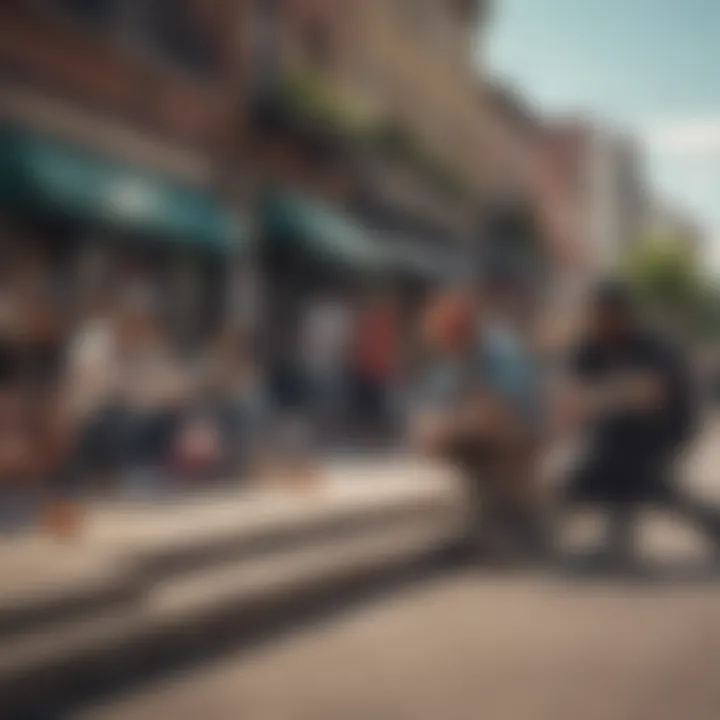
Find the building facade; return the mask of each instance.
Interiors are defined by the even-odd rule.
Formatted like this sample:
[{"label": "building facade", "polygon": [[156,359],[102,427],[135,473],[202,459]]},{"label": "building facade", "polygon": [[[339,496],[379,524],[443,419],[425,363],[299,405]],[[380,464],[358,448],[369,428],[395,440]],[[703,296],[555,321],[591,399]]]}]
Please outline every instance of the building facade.
[{"label": "building facade", "polygon": [[[9,0],[0,6],[0,117],[4,165],[1,203],[6,257],[21,256],[15,236],[32,237],[36,262],[49,262],[63,277],[63,296],[70,305],[84,301],[77,296],[86,283],[99,288],[136,282],[154,286],[153,293],[174,317],[171,322],[181,330],[185,318],[194,317],[192,334],[207,321],[211,305],[216,315],[223,301],[216,289],[227,249],[238,238],[233,216],[232,158],[234,145],[239,14],[236,0],[207,0],[127,2],[116,0]],[[64,255],[58,267],[55,255]]]},{"label": "building facade", "polygon": [[194,182],[209,182],[212,172],[209,161],[223,153],[233,97],[226,91],[236,63],[237,3],[233,0],[163,2],[159,0],[139,2],[60,0],[7,0],[0,9],[0,63],[3,115],[41,129],[82,141],[122,157]]},{"label": "building facade", "polygon": [[548,124],[545,141],[547,162],[553,166],[558,177],[562,179],[564,193],[568,199],[567,204],[575,209],[577,220],[575,224],[576,230],[587,253],[589,262],[596,273],[613,271],[642,232],[647,197],[641,153],[628,138],[604,127],[599,123],[581,120],[564,120]]},{"label": "building facade", "polygon": [[[386,215],[400,214],[418,221],[415,226],[409,221],[407,231],[411,234],[469,238],[476,203],[488,184],[487,139],[473,46],[481,16],[478,2],[386,2],[382,0],[289,0],[249,5],[247,73],[254,87],[281,82],[280,78],[302,76],[306,103],[318,103],[322,94],[321,115],[332,105],[335,125],[340,124],[356,151],[351,162],[344,158],[341,167],[352,171],[342,190],[337,190],[342,173],[330,173],[330,180],[321,182],[320,193],[327,194],[333,186],[343,199],[361,196],[360,204],[372,217],[376,205],[385,205]],[[314,184],[306,171],[302,176],[306,188]],[[311,171],[317,171],[321,163],[311,162]],[[282,155],[287,163],[290,154],[285,147]]]},{"label": "building facade", "polygon": [[481,16],[479,3],[456,0],[399,1],[375,0],[245,0],[243,69],[247,91],[247,155],[253,159],[255,186],[260,188],[262,262],[268,282],[268,327],[282,328],[281,353],[287,354],[287,340],[302,323],[303,308],[312,303],[312,294],[330,293],[337,297],[384,286],[415,308],[426,289],[468,267],[467,252],[475,237],[476,220],[487,183],[487,153],[474,45]]}]

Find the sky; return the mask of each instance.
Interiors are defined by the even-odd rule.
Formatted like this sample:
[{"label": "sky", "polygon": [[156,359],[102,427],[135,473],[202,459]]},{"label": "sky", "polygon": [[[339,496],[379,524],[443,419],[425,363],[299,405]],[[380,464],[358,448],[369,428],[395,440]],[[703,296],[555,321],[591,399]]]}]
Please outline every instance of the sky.
[{"label": "sky", "polygon": [[646,151],[647,174],[652,188],[663,198],[695,219],[707,233],[709,262],[720,272],[720,0],[490,0],[495,5],[480,43],[492,73],[523,93],[542,110],[552,113],[581,112],[634,132]]}]

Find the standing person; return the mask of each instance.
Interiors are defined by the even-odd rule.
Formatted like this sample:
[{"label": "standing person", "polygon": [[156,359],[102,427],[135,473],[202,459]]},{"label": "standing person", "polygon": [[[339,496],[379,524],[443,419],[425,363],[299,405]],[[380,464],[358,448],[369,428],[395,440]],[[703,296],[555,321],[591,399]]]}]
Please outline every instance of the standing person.
[{"label": "standing person", "polygon": [[309,416],[313,398],[311,385],[302,355],[302,329],[305,324],[303,315],[299,318],[292,312],[294,322],[278,327],[270,352],[268,374],[268,402],[264,415],[260,462],[265,477],[270,480],[312,485],[320,476],[316,448],[316,432]]},{"label": "standing person", "polygon": [[347,363],[352,316],[346,302],[337,297],[326,296],[317,300],[307,311],[301,339],[301,350],[304,366],[307,372],[315,420],[324,439],[336,439],[338,427],[342,420],[347,401],[346,378]]},{"label": "standing person", "polygon": [[358,416],[360,431],[363,440],[376,440],[391,432],[391,402],[397,373],[399,334],[397,308],[389,295],[379,295],[370,299],[366,307],[361,309],[357,318],[351,363],[351,371],[353,383],[353,406]]},{"label": "standing person", "polygon": [[74,491],[61,471],[72,446],[63,400],[62,366],[63,342],[65,335],[63,325],[50,306],[35,303],[9,288],[0,286],[0,531],[7,520],[12,525],[27,522],[37,509],[37,500],[45,498],[42,518],[48,529],[58,535],[73,535],[80,527],[82,514]]},{"label": "standing person", "polygon": [[84,482],[94,473],[105,473],[116,470],[119,459],[118,434],[119,426],[118,392],[119,374],[118,356],[117,319],[110,298],[102,296],[96,298],[90,305],[69,342],[66,374],[68,410],[76,433],[76,446],[72,467],[67,470]]},{"label": "standing person", "polygon": [[42,519],[46,527],[56,535],[73,536],[81,527],[82,511],[77,494],[77,483],[71,482],[64,471],[73,444],[72,423],[68,417],[63,369],[67,328],[65,309],[54,285],[57,278],[51,260],[40,243],[30,236],[9,250],[0,269],[0,507],[8,503],[16,508],[5,508],[16,520],[37,509],[37,500],[43,499]]},{"label": "standing person", "polygon": [[264,421],[264,399],[256,365],[246,337],[240,332],[230,329],[224,329],[205,357],[201,373],[202,400],[200,404],[205,406],[205,416],[214,420],[218,430],[221,447],[221,466],[224,471],[234,475],[242,470],[242,466],[252,459],[253,445],[259,440]]},{"label": "standing person", "polygon": [[624,564],[632,559],[634,533],[638,512],[643,503],[657,503],[689,518],[705,530],[717,545],[720,538],[720,512],[690,498],[673,477],[676,461],[694,435],[696,410],[689,370],[681,352],[639,320],[631,295],[620,283],[608,282],[598,288],[592,299],[586,336],[573,354],[572,369],[577,383],[564,410],[567,420],[584,422],[589,432],[589,452],[571,479],[566,500],[597,503],[606,509],[610,522],[607,560]]},{"label": "standing person", "polygon": [[152,295],[146,287],[135,287],[127,299],[120,338],[121,368],[121,393],[124,416],[123,442],[129,471],[128,479],[132,488],[146,492],[162,485],[175,438],[191,397],[191,384],[187,373],[173,354],[159,320]]}]

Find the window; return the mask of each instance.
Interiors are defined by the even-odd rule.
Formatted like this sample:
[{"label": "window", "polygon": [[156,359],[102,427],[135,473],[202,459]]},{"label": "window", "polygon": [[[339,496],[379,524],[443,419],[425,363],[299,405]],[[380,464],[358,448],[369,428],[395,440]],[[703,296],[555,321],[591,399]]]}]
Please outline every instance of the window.
[{"label": "window", "polygon": [[252,17],[249,28],[252,51],[251,65],[253,77],[261,87],[267,83],[271,83],[275,80],[278,70],[278,54],[279,18],[281,10],[281,0],[255,0],[252,9]]},{"label": "window", "polygon": [[92,24],[109,24],[117,18],[120,10],[121,0],[47,0],[47,4],[52,8],[75,19]]},{"label": "window", "polygon": [[220,23],[213,9],[221,6],[215,3],[206,4],[199,0],[34,0],[43,6],[69,19],[95,27],[101,27],[118,46],[144,50],[149,49],[157,56],[182,69],[205,75],[213,73],[219,68],[221,48],[216,35]]},{"label": "window", "polygon": [[306,56],[311,65],[318,70],[325,71],[331,66],[333,53],[331,33],[326,25],[321,21],[315,20],[308,23],[304,35],[304,43]]},{"label": "window", "polygon": [[253,20],[256,30],[262,33],[267,32],[274,35],[277,28],[278,21],[282,8],[282,4],[281,0],[255,0],[253,4]]},{"label": "window", "polygon": [[146,0],[147,9],[145,34],[152,45],[158,49],[162,56],[187,69],[205,74],[217,70],[218,58],[215,52],[215,45],[212,31],[207,21],[199,11],[199,4],[190,0]]},{"label": "window", "polygon": [[419,32],[421,36],[425,34],[434,19],[434,9],[435,0],[400,0],[399,7],[399,19],[407,26],[414,29]]}]

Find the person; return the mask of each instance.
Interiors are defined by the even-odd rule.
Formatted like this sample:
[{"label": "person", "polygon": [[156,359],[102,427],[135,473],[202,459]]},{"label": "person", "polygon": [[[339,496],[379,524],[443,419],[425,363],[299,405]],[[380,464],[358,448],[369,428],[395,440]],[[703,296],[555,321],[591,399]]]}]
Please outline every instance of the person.
[{"label": "person", "polygon": [[338,298],[327,296],[317,300],[307,310],[301,338],[301,352],[308,377],[315,419],[324,438],[333,439],[342,418],[346,400],[346,365],[348,356],[349,338],[352,317],[347,305]]},{"label": "person", "polygon": [[64,418],[62,398],[62,342],[64,335],[61,325],[48,309],[34,308],[15,298],[10,298],[0,289],[0,533],[4,527],[16,528],[35,518],[38,511],[44,527],[59,536],[73,535],[80,529],[82,512],[73,487],[68,484],[61,471],[70,452],[71,443]]},{"label": "person", "polygon": [[290,327],[281,324],[269,349],[269,359],[267,375],[267,392],[256,395],[258,419],[262,418],[258,441],[259,453],[254,453],[258,472],[262,479],[294,485],[313,486],[320,477],[317,453],[317,434],[309,416],[312,409],[312,389],[306,365],[303,361],[301,323],[291,323]]},{"label": "person", "polygon": [[118,469],[120,455],[117,443],[118,419],[118,383],[119,379],[118,348],[116,321],[110,299],[106,297],[97,297],[71,337],[68,346],[65,381],[67,385],[66,399],[69,405],[67,409],[69,418],[76,430],[76,447],[72,461],[75,466],[68,470],[78,475],[77,481],[87,481],[88,475],[97,472],[110,472]]},{"label": "person", "polygon": [[67,309],[57,291],[57,278],[47,246],[31,235],[26,235],[20,244],[14,243],[11,252],[7,247],[0,272],[0,516],[0,525],[5,521],[22,524],[32,519],[39,519],[45,529],[57,536],[72,537],[81,529],[83,512],[77,493],[77,485],[69,480],[65,472],[68,457],[72,451],[71,423],[67,421],[64,382],[64,347],[67,336]]},{"label": "person", "polygon": [[610,520],[608,546],[602,556],[612,564],[624,565],[633,560],[634,532],[639,509],[645,503],[657,503],[694,521],[718,544],[720,537],[720,513],[690,497],[674,476],[676,461],[693,437],[696,425],[697,408],[689,370],[684,356],[672,343],[640,321],[631,293],[618,281],[607,281],[598,286],[591,302],[588,327],[584,338],[573,352],[571,366],[576,385],[562,404],[561,415],[564,422],[579,423],[588,430],[588,450],[571,477],[565,496],[566,503],[591,503],[605,508]]},{"label": "person", "polygon": [[351,357],[351,371],[353,390],[353,404],[359,423],[360,434],[364,440],[376,440],[390,432],[391,396],[398,368],[398,320],[396,308],[392,298],[386,295],[377,295],[369,298],[366,307],[361,310],[357,318]]},{"label": "person", "polygon": [[224,328],[204,361],[201,371],[201,404],[206,414],[206,423],[211,417],[215,422],[219,432],[221,447],[220,469],[231,474],[240,473],[252,460],[253,447],[260,439],[265,419],[263,390],[247,339],[244,334],[233,329]]},{"label": "person", "polygon": [[173,355],[157,313],[154,295],[142,286],[129,288],[124,301],[124,310],[119,338],[120,364],[120,384],[123,412],[122,442],[129,467],[126,479],[132,489],[146,492],[159,489],[162,484],[176,436],[186,411],[191,392],[191,383],[186,370]]},{"label": "person", "polygon": [[484,309],[478,328],[478,351],[484,360],[486,380],[493,391],[513,408],[519,422],[524,427],[528,437],[538,437],[541,433],[544,420],[542,382],[539,360],[532,345],[534,333],[534,312],[537,302],[531,289],[509,278],[488,283],[480,288],[478,294],[479,306]]},{"label": "person", "polygon": [[535,289],[520,277],[505,276],[487,280],[480,287],[477,294],[481,320],[477,329],[477,351],[487,391],[506,406],[506,411],[512,415],[514,428],[512,450],[505,463],[503,483],[514,496],[511,511],[503,521],[514,526],[514,534],[523,540],[524,552],[542,556],[547,550],[548,539],[544,521],[547,505],[539,475],[546,430],[544,380],[540,360],[532,346],[539,302]]},{"label": "person", "polygon": [[471,292],[450,292],[442,294],[431,303],[423,322],[423,332],[432,355],[422,386],[420,404],[413,416],[411,438],[421,452],[447,460],[459,468],[465,478],[469,501],[469,539],[474,550],[489,551],[493,555],[515,553],[515,538],[508,537],[516,531],[507,524],[510,517],[520,506],[515,467],[523,432],[510,405],[488,385],[484,356],[478,353],[476,307]]}]

